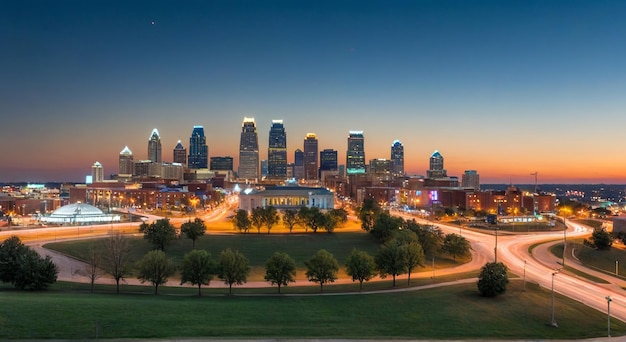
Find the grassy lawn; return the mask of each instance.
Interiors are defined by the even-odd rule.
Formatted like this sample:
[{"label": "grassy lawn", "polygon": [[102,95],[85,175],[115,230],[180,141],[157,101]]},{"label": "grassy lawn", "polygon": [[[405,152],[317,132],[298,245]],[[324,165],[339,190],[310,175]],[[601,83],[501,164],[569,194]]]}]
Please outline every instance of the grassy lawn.
[{"label": "grassy lawn", "polygon": [[608,274],[615,275],[615,271],[616,261],[619,261],[618,266],[618,273],[621,277],[626,276],[626,250],[613,247],[607,250],[597,250],[589,247],[582,244],[582,240],[578,240],[574,247],[576,252],[576,255],[582,263],[589,267],[591,267]]},{"label": "grassy lawn", "polygon": [[[521,281],[513,281],[505,295],[495,298],[483,298],[478,296],[475,284],[470,284],[410,292],[367,295],[323,296],[212,296],[198,297],[187,295],[156,296],[140,294],[90,294],[68,290],[60,284],[45,292],[21,292],[5,287],[0,288],[0,339],[92,339],[96,337],[96,326],[99,338],[223,337],[228,338],[367,338],[388,339],[397,338],[430,339],[576,339],[606,335],[606,315],[557,294],[555,311],[559,329],[546,326],[550,318],[550,292],[533,284],[527,284],[526,291],[522,291]],[[626,324],[612,319],[612,335],[617,336],[626,334]]]},{"label": "grassy lawn", "polygon": [[596,228],[601,228],[603,224],[603,222],[599,220],[589,219],[576,219],[575,222],[589,226],[595,229]]},{"label": "grassy lawn", "polygon": [[[353,248],[363,250],[374,256],[378,252],[379,246],[366,232],[348,232],[331,234],[319,232],[318,233],[284,234],[257,234],[207,235],[196,241],[196,248],[209,251],[215,261],[221,251],[230,248],[239,250],[248,258],[251,269],[249,281],[262,281],[265,273],[265,261],[275,252],[285,252],[297,261],[297,279],[306,279],[304,262],[320,249],[325,249],[332,253],[339,262],[343,266]],[[84,259],[91,247],[103,250],[102,240],[81,240],[46,244],[45,247],[79,258]],[[183,238],[175,241],[167,250],[167,254],[177,264],[182,263],[183,256],[193,248],[190,240]],[[139,237],[130,237],[133,253],[133,260],[136,261],[153,248],[149,242]],[[435,257],[435,269],[447,268],[469,260],[459,260],[455,263],[452,258],[442,254]],[[339,277],[347,277],[342,267],[340,271]],[[430,270],[431,259],[427,258],[426,262]]]}]

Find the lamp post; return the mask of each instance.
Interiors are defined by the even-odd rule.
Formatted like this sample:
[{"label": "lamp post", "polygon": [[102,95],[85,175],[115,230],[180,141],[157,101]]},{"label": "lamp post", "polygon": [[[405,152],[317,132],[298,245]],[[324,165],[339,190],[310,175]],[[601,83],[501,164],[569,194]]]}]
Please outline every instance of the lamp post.
[{"label": "lamp post", "polygon": [[607,336],[610,337],[611,337],[610,328],[610,304],[612,300],[610,296],[605,297],[605,298],[607,301]]},{"label": "lamp post", "polygon": [[495,229],[495,244],[494,251],[495,259],[495,263],[497,263],[497,253],[498,235],[498,228],[496,224]]},{"label": "lamp post", "polygon": [[618,268],[619,262],[617,259],[615,262],[615,275],[617,276],[619,275]]},{"label": "lamp post", "polygon": [[554,287],[554,279],[558,272],[559,272],[559,268],[552,273],[552,278],[551,297],[551,307],[552,305],[551,320],[550,325],[553,327],[558,327],[558,325],[556,321],[555,320],[555,306]]}]

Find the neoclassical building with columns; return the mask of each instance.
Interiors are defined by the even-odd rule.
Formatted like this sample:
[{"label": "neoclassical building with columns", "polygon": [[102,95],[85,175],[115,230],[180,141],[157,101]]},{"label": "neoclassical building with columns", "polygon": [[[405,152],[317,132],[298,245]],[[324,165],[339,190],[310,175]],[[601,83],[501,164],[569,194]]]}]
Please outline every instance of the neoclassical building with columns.
[{"label": "neoclassical building with columns", "polygon": [[272,206],[280,210],[289,209],[297,209],[301,207],[317,207],[322,210],[334,209],[334,193],[325,188],[315,187],[305,187],[289,185],[287,186],[270,186],[263,189],[247,189],[239,193],[239,209],[243,209],[249,212],[256,207],[264,207]]}]

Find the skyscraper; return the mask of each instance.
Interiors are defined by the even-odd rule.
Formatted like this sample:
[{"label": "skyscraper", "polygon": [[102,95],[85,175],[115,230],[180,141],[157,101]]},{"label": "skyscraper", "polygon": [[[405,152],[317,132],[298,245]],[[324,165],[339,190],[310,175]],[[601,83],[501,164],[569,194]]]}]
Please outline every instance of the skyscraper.
[{"label": "skyscraper", "polygon": [[336,150],[330,149],[325,149],[320,152],[320,165],[319,169],[321,178],[323,171],[338,171],[338,155]]},{"label": "skyscraper", "polygon": [[282,120],[273,120],[269,135],[268,160],[268,177],[271,178],[285,179],[287,175],[287,142],[286,134]]},{"label": "skyscraper", "polygon": [[296,149],[294,153],[294,175],[293,177],[298,180],[303,179],[304,179],[305,175],[304,166],[304,153],[301,149]]},{"label": "skyscraper", "polygon": [[148,144],[148,159],[156,163],[162,163],[162,154],[161,143],[159,133],[155,127],[152,132]]},{"label": "skyscraper", "polygon": [[442,178],[447,177],[447,173],[444,167],[444,160],[442,155],[436,149],[432,155],[431,154],[430,161],[430,168],[427,172],[427,178],[431,179]]},{"label": "skyscraper", "polygon": [[399,140],[395,140],[391,147],[391,156],[390,158],[393,163],[393,170],[392,172],[393,176],[404,176],[405,173],[404,168],[404,149],[402,144]]},{"label": "skyscraper", "polygon": [[318,141],[315,133],[307,133],[306,137],[304,141],[304,169],[305,175],[304,179],[309,180],[318,180]]},{"label": "skyscraper", "polygon": [[259,179],[259,161],[258,138],[254,118],[250,118],[244,117],[242,127],[242,131],[240,139],[240,147],[239,160],[238,177],[242,179]]},{"label": "skyscraper", "polygon": [[93,183],[103,182],[104,178],[104,173],[102,164],[97,161],[93,164],[91,172],[92,178]]},{"label": "skyscraper", "polygon": [[183,146],[180,140],[178,140],[178,142],[173,151],[173,163],[179,163],[183,165],[187,165],[187,152],[185,148]]},{"label": "skyscraper", "polygon": [[348,175],[353,174],[362,174],[366,172],[365,162],[364,141],[363,131],[350,131],[348,139],[348,146],[346,164],[346,172]]},{"label": "skyscraper", "polygon": [[120,152],[119,157],[119,162],[118,177],[123,178],[128,178],[132,177],[134,168],[133,163],[133,155],[130,149],[126,145],[125,148]]},{"label": "skyscraper", "polygon": [[211,157],[210,160],[210,170],[215,171],[233,171],[233,157],[227,156],[220,156],[216,157]]},{"label": "skyscraper", "polygon": [[191,169],[204,169],[208,168],[208,147],[206,144],[206,138],[204,134],[203,126],[194,126],[192,133],[190,137],[189,151],[188,162],[188,167]]},{"label": "skyscraper", "polygon": [[481,190],[480,189],[480,184],[479,175],[476,170],[465,170],[464,174],[462,176],[461,186],[467,188],[472,188],[477,191]]}]

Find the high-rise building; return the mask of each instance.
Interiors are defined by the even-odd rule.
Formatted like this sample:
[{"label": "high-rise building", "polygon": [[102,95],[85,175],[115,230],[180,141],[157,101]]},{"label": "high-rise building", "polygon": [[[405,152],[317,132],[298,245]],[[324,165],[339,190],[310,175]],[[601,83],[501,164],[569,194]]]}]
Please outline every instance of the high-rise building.
[{"label": "high-rise building", "polygon": [[190,137],[188,163],[188,167],[191,169],[204,169],[208,168],[208,147],[206,143],[206,138],[204,134],[203,126],[194,126],[192,133]]},{"label": "high-rise building", "polygon": [[267,159],[261,160],[261,164],[260,162],[261,168],[261,178],[266,178],[268,175],[269,169],[268,164],[269,164]]},{"label": "high-rise building", "polygon": [[187,164],[187,152],[186,150],[183,146],[180,140],[178,140],[177,144],[174,149],[173,152],[173,163],[178,163],[184,166],[185,165]]},{"label": "high-rise building", "polygon": [[465,188],[472,188],[476,191],[480,191],[480,184],[479,175],[476,170],[465,170],[464,174],[462,175],[461,186]]},{"label": "high-rise building", "polygon": [[118,176],[121,178],[128,178],[132,177],[134,168],[133,163],[133,155],[131,150],[126,145],[125,148],[120,152],[119,157],[119,163]]},{"label": "high-rise building", "polygon": [[348,143],[347,155],[346,164],[346,172],[348,175],[353,174],[362,174],[366,172],[365,159],[364,144],[364,140],[363,131],[350,131],[349,136],[347,141]]},{"label": "high-rise building", "polygon": [[394,168],[393,160],[388,160],[383,158],[374,159],[370,160],[370,165],[369,169],[368,174],[370,174],[373,181],[378,182],[384,182],[388,181],[392,179],[392,172]]},{"label": "high-rise building", "polygon": [[391,156],[390,158],[393,163],[393,170],[392,172],[393,176],[404,176],[405,173],[404,168],[404,148],[402,144],[399,140],[395,140],[391,147]]},{"label": "high-rise building", "polygon": [[250,118],[244,117],[242,127],[242,131],[240,139],[240,147],[239,160],[238,177],[242,179],[259,179],[259,161],[258,138],[254,118]]},{"label": "high-rise building", "polygon": [[104,180],[104,172],[102,164],[97,161],[92,165],[91,171],[92,181],[94,183],[103,182]]},{"label": "high-rise building", "polygon": [[161,143],[159,133],[155,127],[152,132],[148,144],[148,159],[156,163],[162,163],[162,154]]},{"label": "high-rise building", "polygon": [[325,179],[322,178],[325,171],[338,171],[338,154],[336,150],[330,149],[325,149],[320,152],[320,157],[319,176],[322,181]]},{"label": "high-rise building", "polygon": [[304,153],[301,149],[296,149],[294,153],[294,171],[293,171],[295,179],[300,180],[305,178],[304,163]]},{"label": "high-rise building", "polygon": [[282,120],[273,120],[269,135],[268,160],[268,177],[276,179],[285,179],[287,175],[287,141],[286,134]]},{"label": "high-rise building", "polygon": [[432,179],[443,178],[447,178],[447,173],[444,167],[444,159],[442,155],[441,155],[436,149],[432,155],[431,154],[430,161],[430,168],[427,172],[427,178]]},{"label": "high-rise building", "polygon": [[305,174],[304,179],[309,180],[318,180],[318,141],[315,133],[307,133],[306,137],[304,141],[304,170]]},{"label": "high-rise building", "polygon": [[215,171],[232,171],[233,169],[233,157],[228,156],[224,156],[222,157],[211,157],[210,160],[210,170]]}]

